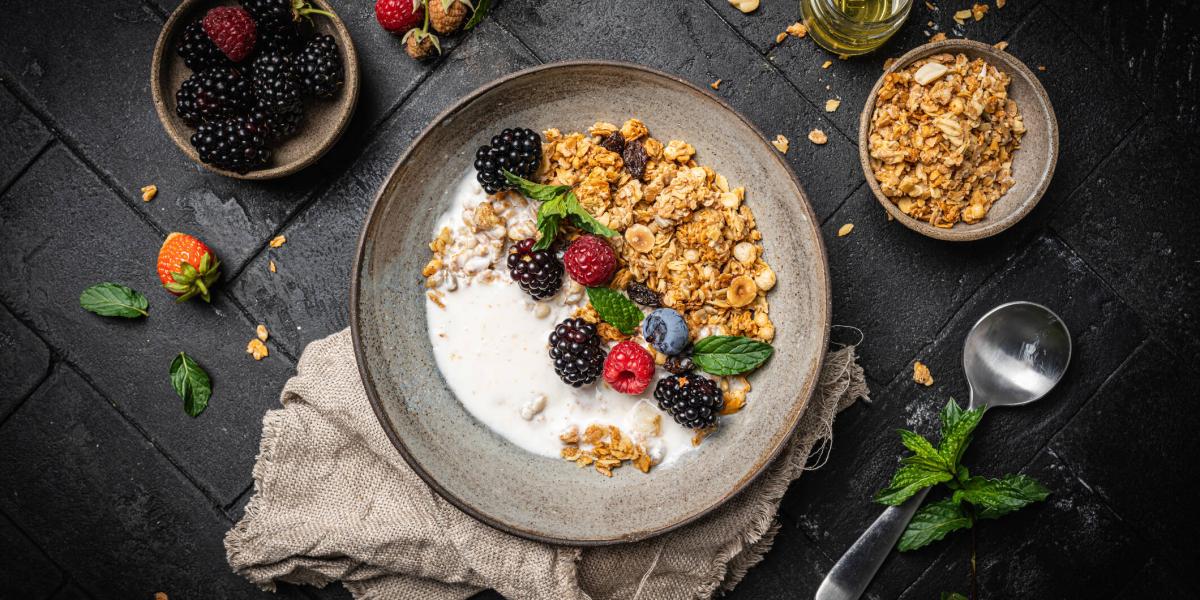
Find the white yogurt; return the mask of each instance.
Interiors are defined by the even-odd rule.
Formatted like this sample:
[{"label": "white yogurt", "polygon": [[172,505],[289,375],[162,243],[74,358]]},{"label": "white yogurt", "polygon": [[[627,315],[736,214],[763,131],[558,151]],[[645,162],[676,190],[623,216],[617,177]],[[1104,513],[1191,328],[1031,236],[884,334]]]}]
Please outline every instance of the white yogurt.
[{"label": "white yogurt", "polygon": [[[508,278],[503,251],[488,269],[456,279],[452,290],[440,285],[443,308],[431,301],[426,302],[428,330],[437,365],[452,392],[475,418],[511,442],[534,454],[558,458],[563,445],[558,436],[573,426],[581,432],[590,424],[614,425],[644,444],[651,457],[665,466],[692,449],[693,432],[679,425],[653,405],[653,381],[641,396],[624,395],[610,388],[601,378],[594,384],[575,389],[558,379],[548,353],[548,338],[554,327],[572,314],[585,298],[564,274],[564,288],[554,297],[537,304]],[[451,209],[441,216],[433,234],[449,226],[458,240],[474,233],[463,224],[462,211],[476,206],[487,198],[469,173],[458,186]],[[661,415],[658,436],[649,433],[653,415]],[[532,209],[509,213],[532,219]]]}]

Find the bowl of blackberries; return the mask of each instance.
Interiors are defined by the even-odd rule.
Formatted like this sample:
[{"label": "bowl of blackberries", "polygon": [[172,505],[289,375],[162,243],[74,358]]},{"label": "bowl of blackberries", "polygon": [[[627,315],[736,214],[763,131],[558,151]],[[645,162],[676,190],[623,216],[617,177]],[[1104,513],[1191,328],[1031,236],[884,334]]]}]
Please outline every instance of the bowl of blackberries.
[{"label": "bowl of blackberries", "polygon": [[154,51],[151,87],[157,112],[169,136],[191,159],[217,174],[244,179],[268,179],[286,176],[312,164],[334,145],[350,121],[358,96],[357,59],[348,30],[325,0],[184,0],[166,22]]}]

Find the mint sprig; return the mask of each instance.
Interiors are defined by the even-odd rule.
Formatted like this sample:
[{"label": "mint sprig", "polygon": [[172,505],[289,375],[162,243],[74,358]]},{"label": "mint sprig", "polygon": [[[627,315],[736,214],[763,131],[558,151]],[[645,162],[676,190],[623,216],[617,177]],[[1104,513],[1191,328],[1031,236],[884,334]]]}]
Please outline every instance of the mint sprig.
[{"label": "mint sprig", "polygon": [[104,282],[92,286],[81,292],[80,301],[81,308],[102,316],[130,318],[148,317],[148,302],[144,295],[126,286],[109,282]]},{"label": "mint sprig", "polygon": [[480,23],[488,13],[490,6],[490,0],[479,0],[475,6],[474,6],[472,15],[464,26],[464,30],[470,30]]},{"label": "mint sprig", "polygon": [[[940,414],[941,430],[939,443],[936,447],[927,439],[912,431],[900,430],[901,443],[913,453],[903,458],[889,485],[877,494],[875,501],[894,506],[903,503],[922,489],[937,485],[945,485],[952,493],[948,496],[925,504],[916,513],[901,536],[896,549],[902,552],[915,550],[940,540],[953,531],[972,528],[979,519],[995,519],[1046,498],[1050,492],[1033,478],[1019,474],[994,479],[972,475],[960,461],[984,413],[983,408],[964,410],[951,398]],[[973,536],[971,566],[972,589],[976,589],[975,550]],[[961,598],[961,595],[944,595],[942,597]]]},{"label": "mint sprig", "polygon": [[535,183],[504,170],[506,180],[528,198],[542,203],[538,211],[537,226],[540,236],[532,249],[539,250],[547,248],[553,243],[563,219],[568,219],[584,231],[605,237],[613,237],[619,234],[595,219],[582,207],[570,186],[560,185],[555,186]]},{"label": "mint sprig", "polygon": [[190,416],[195,417],[202,413],[206,408],[212,393],[212,384],[208,373],[190,357],[181,351],[171,363],[170,370],[171,384],[178,395],[184,402],[184,410]]},{"label": "mint sprig", "polygon": [[751,371],[763,364],[773,353],[773,349],[769,344],[749,338],[738,336],[708,336],[696,342],[693,349],[692,359],[694,363],[707,373],[720,376],[734,375]]},{"label": "mint sprig", "polygon": [[639,307],[619,291],[604,287],[587,287],[587,293],[591,304],[604,321],[614,326],[624,334],[631,335],[635,332],[644,315]]}]

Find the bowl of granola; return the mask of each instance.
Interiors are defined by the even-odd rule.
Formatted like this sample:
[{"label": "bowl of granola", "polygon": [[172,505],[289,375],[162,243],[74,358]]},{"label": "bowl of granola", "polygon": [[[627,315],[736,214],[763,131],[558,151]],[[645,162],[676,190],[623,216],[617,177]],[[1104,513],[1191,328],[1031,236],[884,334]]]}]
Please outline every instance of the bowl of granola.
[{"label": "bowl of granola", "polygon": [[905,54],[887,68],[869,95],[860,119],[859,150],[865,178],[880,204],[896,219],[909,228],[927,236],[950,241],[968,241],[992,236],[1012,226],[1032,210],[1048,187],[1056,165],[1058,142],[1057,121],[1046,92],[1035,75],[1020,61],[997,47],[969,40],[945,40],[922,45]]},{"label": "bowl of granola", "polygon": [[828,268],[815,217],[796,178],[756,128],[714,96],[678,78],[631,64],[588,61],[547,65],[513,74],[483,86],[443,112],[404,153],[374,201],[360,238],[351,290],[351,326],[359,367],[370,401],[386,433],[414,471],[449,502],[483,522],[516,535],[559,544],[594,545],[638,540],[674,529],[713,510],[754,480],[788,442],[813,392],[826,346],[830,315]]}]

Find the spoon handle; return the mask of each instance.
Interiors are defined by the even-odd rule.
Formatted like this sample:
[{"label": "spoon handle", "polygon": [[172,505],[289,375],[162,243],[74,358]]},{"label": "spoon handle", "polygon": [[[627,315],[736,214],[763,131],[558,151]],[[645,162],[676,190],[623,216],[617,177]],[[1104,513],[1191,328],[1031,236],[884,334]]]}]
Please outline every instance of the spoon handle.
[{"label": "spoon handle", "polygon": [[929,488],[925,488],[901,505],[886,508],[874,522],[855,542],[838,561],[826,576],[815,595],[815,600],[858,600],[899,539],[914,514],[928,493]]}]

